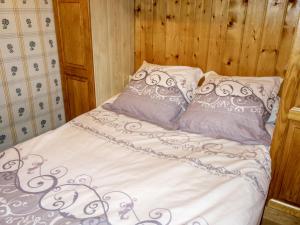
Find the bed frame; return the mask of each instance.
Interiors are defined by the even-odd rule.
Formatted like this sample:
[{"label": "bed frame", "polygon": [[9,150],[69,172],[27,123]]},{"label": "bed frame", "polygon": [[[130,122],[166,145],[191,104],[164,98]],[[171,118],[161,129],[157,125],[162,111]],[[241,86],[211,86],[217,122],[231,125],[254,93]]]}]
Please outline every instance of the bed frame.
[{"label": "bed frame", "polygon": [[172,65],[186,65],[199,67],[205,71],[213,70],[224,75],[261,76],[272,76],[277,75],[285,78],[281,93],[282,101],[271,148],[273,178],[270,190],[269,197],[275,197],[279,187],[277,179],[289,122],[287,116],[290,109],[296,105],[300,106],[300,93],[299,89],[300,71],[300,25],[299,21],[300,9],[300,0],[176,0],[135,0],[135,70],[139,67],[144,60],[154,63]]}]

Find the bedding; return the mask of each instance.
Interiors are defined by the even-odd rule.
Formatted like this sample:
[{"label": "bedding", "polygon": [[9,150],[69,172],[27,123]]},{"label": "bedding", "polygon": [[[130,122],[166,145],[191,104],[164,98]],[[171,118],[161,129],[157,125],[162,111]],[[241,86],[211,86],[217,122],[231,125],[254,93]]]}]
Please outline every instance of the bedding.
[{"label": "bedding", "polygon": [[205,76],[205,80],[202,86],[197,89],[193,101],[180,119],[180,129],[185,131],[198,133],[216,138],[224,138],[240,142],[246,144],[259,144],[270,145],[271,141],[271,137],[265,128],[265,125],[270,115],[278,93],[282,80],[280,77],[250,77],[228,76],[221,76],[214,72],[208,72]]},{"label": "bedding", "polygon": [[196,88],[199,81],[203,76],[201,69],[184,66],[164,66],[152,64],[144,62],[140,69],[132,76],[128,86],[125,89],[113,103],[108,103],[104,105],[104,108],[115,112],[123,114],[146,121],[157,124],[168,129],[177,129],[179,125],[178,120],[181,115],[186,109],[192,99],[194,91]]},{"label": "bedding", "polygon": [[280,98],[281,97],[277,96],[274,105],[273,103],[273,108],[270,116],[267,122],[267,123],[271,124],[275,124],[276,122],[279,109],[280,105]]},{"label": "bedding", "polygon": [[46,224],[57,225],[68,224],[97,225],[254,225],[258,224],[267,194],[270,178],[270,162],[269,149],[262,145],[244,145],[224,139],[214,139],[196,134],[167,130],[155,125],[99,108],[78,117],[61,127],[0,153],[0,224],[37,225]]}]

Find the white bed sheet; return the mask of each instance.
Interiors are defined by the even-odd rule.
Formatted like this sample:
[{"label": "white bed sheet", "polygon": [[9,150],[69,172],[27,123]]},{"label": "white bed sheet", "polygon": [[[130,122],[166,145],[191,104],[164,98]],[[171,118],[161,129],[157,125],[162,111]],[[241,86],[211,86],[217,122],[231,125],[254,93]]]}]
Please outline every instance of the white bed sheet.
[{"label": "white bed sheet", "polygon": [[[31,220],[47,221],[44,224],[77,224],[148,225],[152,224],[159,225],[257,225],[260,219],[267,193],[270,180],[270,159],[268,146],[243,145],[232,141],[211,138],[179,131],[168,131],[152,124],[107,111],[100,107],[73,120],[60,128],[30,140],[0,154],[0,216],[0,224],[19,221],[21,225]],[[32,203],[31,210],[13,206],[13,202],[17,200],[26,207],[36,200],[38,207]],[[15,177],[6,182],[4,177],[9,175]],[[4,194],[5,187],[10,187],[10,194]]]}]

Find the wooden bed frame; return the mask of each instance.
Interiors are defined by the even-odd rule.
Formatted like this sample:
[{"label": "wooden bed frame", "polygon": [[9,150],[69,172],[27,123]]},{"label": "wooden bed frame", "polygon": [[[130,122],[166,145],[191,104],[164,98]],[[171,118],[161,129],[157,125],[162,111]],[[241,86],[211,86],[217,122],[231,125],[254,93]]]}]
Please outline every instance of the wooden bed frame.
[{"label": "wooden bed frame", "polygon": [[259,76],[272,76],[277,75],[284,78],[284,84],[282,85],[280,110],[271,147],[272,167],[273,178],[268,197],[276,197],[280,188],[278,174],[288,127],[288,112],[295,105],[300,105],[300,93],[299,89],[300,71],[300,25],[299,21],[300,9],[300,0],[194,0],[168,0],[164,1],[154,0],[135,0],[135,70],[139,67],[144,60],[153,63],[172,65],[181,65],[196,66],[205,71],[213,70],[224,75]]}]

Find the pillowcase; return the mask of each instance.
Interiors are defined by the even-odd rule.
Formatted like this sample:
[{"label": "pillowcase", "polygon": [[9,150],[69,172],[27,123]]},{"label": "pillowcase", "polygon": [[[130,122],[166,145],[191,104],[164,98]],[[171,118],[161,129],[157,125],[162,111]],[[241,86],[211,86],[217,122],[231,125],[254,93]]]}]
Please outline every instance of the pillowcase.
[{"label": "pillowcase", "polygon": [[277,117],[277,116],[279,109],[280,98],[281,97],[277,96],[275,102],[273,106],[273,108],[271,112],[271,114],[267,122],[267,123],[271,124],[275,124]]},{"label": "pillowcase", "polygon": [[221,76],[213,72],[208,72],[205,76],[205,80],[202,86],[197,89],[193,101],[186,111],[182,116],[180,120],[180,129],[185,131],[198,133],[216,138],[223,138],[236,141],[245,144],[260,144],[269,145],[271,142],[271,138],[265,127],[265,124],[270,115],[282,81],[280,77],[250,77],[228,76]]},{"label": "pillowcase", "polygon": [[108,103],[103,105],[103,108],[112,111],[156,124],[168,129],[178,129],[179,125],[178,120],[181,115],[186,109],[188,105],[192,100],[194,91],[196,88],[200,78],[204,76],[200,69],[196,68],[181,66],[163,66],[151,64],[144,62],[140,69],[132,76],[128,86],[125,89],[113,103]]}]

